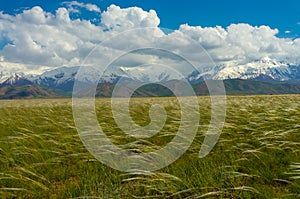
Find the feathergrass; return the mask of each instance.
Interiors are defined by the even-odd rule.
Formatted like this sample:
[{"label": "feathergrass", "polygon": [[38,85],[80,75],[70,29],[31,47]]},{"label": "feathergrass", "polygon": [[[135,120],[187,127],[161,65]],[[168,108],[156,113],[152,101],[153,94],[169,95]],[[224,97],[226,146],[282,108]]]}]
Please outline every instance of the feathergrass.
[{"label": "feathergrass", "polygon": [[[165,168],[155,172],[149,172],[136,170],[129,173],[124,173],[111,169],[94,158],[86,149],[79,138],[74,124],[70,99],[23,100],[5,101],[0,101],[0,198],[180,198],[190,199],[199,198],[296,198],[300,196],[300,95],[284,95],[280,96],[234,96],[228,97],[227,106],[227,116],[223,131],[217,144],[209,155],[199,160],[199,151],[210,122],[210,97],[199,97],[200,113],[200,120],[196,137],[193,143],[185,154],[172,164]],[[157,134],[150,138],[133,138],[124,133],[117,125],[112,114],[109,99],[96,99],[96,108],[99,124],[112,142],[122,148],[137,153],[152,152],[161,148],[173,139],[180,125],[181,113],[178,101],[172,98],[151,98],[131,99],[130,106],[130,115],[137,125],[145,126],[151,121],[148,113],[150,105],[158,103],[164,107],[167,113],[166,124]]]}]

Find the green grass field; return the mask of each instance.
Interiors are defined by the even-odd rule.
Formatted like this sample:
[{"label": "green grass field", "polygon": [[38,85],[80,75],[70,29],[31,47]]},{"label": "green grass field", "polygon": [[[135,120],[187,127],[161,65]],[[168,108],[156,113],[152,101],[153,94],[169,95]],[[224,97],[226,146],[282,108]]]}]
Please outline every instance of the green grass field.
[{"label": "green grass field", "polygon": [[[192,145],[184,155],[171,165],[157,172],[135,173],[123,173],[112,169],[96,160],[84,147],[77,133],[73,120],[71,99],[27,100],[0,101],[0,198],[185,198],[189,199],[202,198],[300,198],[300,95],[286,95],[284,96],[232,96],[227,98],[227,113],[226,122],[221,136],[218,143],[210,154],[204,158],[200,159],[198,153],[210,120],[210,102],[209,97],[199,97],[200,111],[201,116],[198,133]],[[171,140],[179,126],[180,112],[176,98],[133,98],[131,102],[131,115],[135,122],[142,126],[149,123],[148,111],[152,102],[159,103],[165,106],[168,116],[165,127],[155,136],[147,141],[144,148],[138,144],[139,150],[151,150],[163,146]],[[99,122],[114,144],[123,145],[129,142],[136,141],[122,133],[115,123],[111,112],[109,99],[97,99],[96,106]]]}]

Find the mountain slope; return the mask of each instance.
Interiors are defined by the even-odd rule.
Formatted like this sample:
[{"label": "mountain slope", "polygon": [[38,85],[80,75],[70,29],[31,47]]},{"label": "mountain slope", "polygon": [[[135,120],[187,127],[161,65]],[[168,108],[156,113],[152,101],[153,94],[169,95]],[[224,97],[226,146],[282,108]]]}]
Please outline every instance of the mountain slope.
[{"label": "mountain slope", "polygon": [[[227,96],[228,95],[236,95],[241,94],[245,95],[254,94],[300,94],[300,84],[275,83],[264,82],[251,80],[231,79],[233,80],[225,80],[223,81]],[[209,94],[205,83],[201,81],[201,83],[194,85],[193,86],[195,91],[197,95],[205,95]],[[209,80],[212,81],[221,81],[219,80]]]},{"label": "mountain slope", "polygon": [[20,86],[24,85],[33,84],[33,82],[32,82],[25,77],[24,74],[18,73],[7,73],[1,72],[0,75],[0,86],[4,86],[11,85]]},{"label": "mountain slope", "polygon": [[[223,81],[227,95],[235,95],[268,94],[266,95],[273,94],[300,94],[300,84],[294,84],[278,83],[276,84],[272,83],[249,80],[233,79],[235,80],[225,80]],[[158,84],[149,84],[144,86],[143,86],[138,89],[134,92],[133,97],[147,97],[168,96],[173,96],[173,93],[168,89]],[[98,85],[96,97],[111,97],[115,84],[111,83],[102,83]],[[202,82],[192,85],[196,95],[209,95],[209,92],[207,88],[206,84],[203,80]],[[219,80],[208,80],[211,81],[221,81]],[[124,84],[124,88],[126,87]],[[173,83],[172,81],[169,82]]]},{"label": "mountain slope", "polygon": [[[149,66],[127,67],[109,67],[104,73],[99,82],[104,83],[115,83],[121,80],[121,83],[132,81],[137,81],[146,83],[163,82],[174,80],[180,80],[184,78],[188,80],[191,84],[196,84],[206,79],[222,80],[233,79],[256,80],[268,82],[279,82],[300,83],[300,66],[290,64],[265,57],[261,59],[243,64],[236,64],[232,63],[228,65],[223,64],[212,67],[203,68],[200,72],[196,70],[192,72],[184,77],[173,70],[158,66],[153,65]],[[31,75],[24,76],[16,75],[12,76],[12,80],[5,79],[9,82],[20,82],[21,79],[26,80],[33,83],[40,85],[44,87],[57,88],[62,90],[71,92],[74,84],[75,78],[79,69],[79,65],[72,67],[62,67],[47,71],[40,75],[35,76]],[[98,71],[93,71],[92,67],[81,68],[84,74],[82,77],[77,78],[84,83],[89,83],[98,80]],[[0,83],[4,82],[4,78],[0,78]]]},{"label": "mountain slope", "polygon": [[50,90],[45,89],[36,85],[30,85],[16,86],[9,85],[1,87],[0,88],[0,99],[15,99],[34,98],[52,98],[59,97],[59,95],[54,92]]},{"label": "mountain slope", "polygon": [[[191,83],[199,95],[208,94],[207,88],[203,82],[204,78],[218,81],[224,80],[225,87],[228,94],[274,94],[299,93],[300,77],[300,65],[293,64],[264,57],[264,58],[243,64],[237,64],[231,63],[231,65],[222,64],[212,67],[207,67],[200,71],[195,70],[184,77],[172,70],[160,66],[148,65],[136,67],[109,67],[99,81],[100,83],[97,92],[97,97],[109,97],[116,83],[120,84],[126,87],[126,84],[140,82],[150,84],[144,86],[135,92],[133,96],[168,96],[173,95],[169,90],[154,83],[156,82],[173,83],[180,81],[184,78]],[[90,67],[80,68],[78,65],[73,67],[62,67],[47,71],[40,75],[24,74],[20,73],[0,72],[0,87],[2,90],[2,98],[8,98],[50,96],[70,96],[73,90],[73,86],[76,78],[85,85],[89,85],[93,82],[98,81],[98,71]],[[80,78],[76,76],[79,69],[84,73]],[[17,89],[11,94],[11,89]],[[31,85],[30,90],[28,85]]]},{"label": "mountain slope", "polygon": [[256,80],[270,82],[280,82],[299,83],[300,77],[300,65],[287,63],[287,62],[275,60],[268,57],[264,57],[261,59],[250,62],[247,62],[243,64],[239,63],[222,64],[202,70],[201,72],[195,71],[188,76],[187,75],[187,79],[192,83],[197,83],[204,79],[224,80],[233,79]]},{"label": "mountain slope", "polygon": [[[272,83],[248,80],[233,79],[235,80],[225,80],[223,81],[227,95],[252,94],[300,94],[300,84]],[[43,88],[37,85],[33,85],[15,86],[9,85],[7,86],[0,87],[0,99],[10,99],[33,98],[44,98],[67,97],[71,97],[71,94],[64,92],[60,90],[55,90],[47,88]],[[158,84],[148,84],[137,89],[134,93],[132,97],[146,97],[169,96],[173,96],[173,93],[169,89]],[[97,88],[96,97],[111,97],[115,84],[113,83],[100,83]],[[193,87],[196,95],[208,95],[209,93],[205,82],[199,82],[201,83],[194,84]],[[168,84],[177,83],[174,81],[168,82]],[[123,85],[125,90],[127,85]],[[219,80],[209,80],[212,81],[221,81]]]},{"label": "mountain slope", "polygon": [[300,75],[300,66],[294,65],[281,61],[274,60],[267,57],[265,57],[260,60],[258,60],[244,64],[225,66],[218,71],[216,71],[212,79],[224,80],[227,79],[253,79],[269,81],[291,81],[299,79]]},{"label": "mountain slope", "polygon": [[43,87],[56,88],[60,89],[64,91],[70,91],[73,89],[74,81],[76,75],[79,68],[80,67],[63,67],[48,71],[42,74],[37,76],[33,76],[29,77],[30,80],[36,84],[43,86]]}]

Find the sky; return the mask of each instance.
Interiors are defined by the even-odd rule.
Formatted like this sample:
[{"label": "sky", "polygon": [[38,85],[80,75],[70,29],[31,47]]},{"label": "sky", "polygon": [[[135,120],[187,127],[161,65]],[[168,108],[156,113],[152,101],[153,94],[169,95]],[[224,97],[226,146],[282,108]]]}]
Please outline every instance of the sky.
[{"label": "sky", "polygon": [[[189,25],[198,26],[210,26],[212,27],[218,25],[225,27],[233,23],[248,23],[254,26],[263,25],[268,25],[273,28],[276,28],[280,30],[280,36],[295,37],[300,34],[300,24],[299,26],[300,18],[299,11],[300,5],[300,1],[296,0],[280,0],[276,1],[264,0],[198,0],[174,1],[164,0],[157,1],[141,0],[120,0],[116,1],[106,0],[83,0],[79,2],[95,4],[103,11],[112,4],[114,4],[124,8],[136,6],[146,10],[154,9],[162,20],[160,26],[164,28],[176,29],[182,24],[188,23]],[[30,8],[37,5],[41,6],[45,11],[55,12],[56,9],[61,6],[63,1],[59,0],[53,0],[49,1],[45,0],[15,0],[10,2],[4,1],[0,1],[0,9],[6,13],[14,14],[19,12],[25,8]],[[85,13],[87,18],[92,13]],[[291,32],[285,35],[285,31],[289,31]]]},{"label": "sky", "polygon": [[[300,17],[299,13],[300,1],[296,0],[274,1],[252,0],[210,0],[206,1],[198,0],[175,1],[123,0],[116,1],[102,0],[63,1],[53,0],[49,1],[43,0],[16,0],[8,2],[0,0],[0,71],[24,70],[26,72],[39,72],[51,67],[79,65],[91,50],[102,41],[113,34],[134,28],[157,27],[158,29],[167,28],[175,31],[166,36],[167,43],[179,49],[180,53],[186,53],[192,51],[183,43],[174,44],[174,38],[185,37],[191,38],[205,48],[217,64],[240,64],[264,57],[296,63],[300,60]],[[139,43],[140,47],[146,43]]]}]

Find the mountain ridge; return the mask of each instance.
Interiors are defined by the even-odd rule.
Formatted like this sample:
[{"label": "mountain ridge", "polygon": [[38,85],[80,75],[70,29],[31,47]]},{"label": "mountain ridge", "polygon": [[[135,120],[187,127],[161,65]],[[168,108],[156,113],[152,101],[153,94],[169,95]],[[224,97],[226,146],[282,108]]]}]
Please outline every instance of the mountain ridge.
[{"label": "mountain ridge", "polygon": [[[261,59],[241,65],[232,65],[228,66],[224,64],[213,66],[215,67],[207,68],[201,71],[196,70],[185,76],[185,77],[171,70],[157,66],[119,67],[104,71],[103,77],[98,81],[97,70],[93,72],[93,68],[75,66],[71,67],[61,67],[50,70],[38,75],[18,73],[0,72],[0,88],[10,87],[14,87],[18,89],[27,88],[23,86],[31,85],[32,94],[26,93],[30,96],[37,96],[36,91],[38,90],[45,95],[51,97],[70,96],[73,90],[75,79],[88,85],[93,84],[97,80],[99,84],[96,97],[109,97],[109,94],[116,83],[125,85],[132,82],[136,82],[153,85],[144,87],[134,94],[137,96],[150,96],[171,95],[169,91],[153,84],[153,83],[177,81],[189,81],[198,95],[208,94],[203,84],[205,79],[208,81],[224,81],[227,94],[275,94],[300,93],[298,88],[300,84],[300,66],[287,63],[288,62],[274,60],[266,56]],[[79,69],[84,75],[81,77],[77,77]],[[2,92],[1,98],[5,98],[5,93]],[[25,95],[21,92],[20,96]]]},{"label": "mountain ridge", "polygon": [[[264,57],[261,59],[243,64],[234,64],[228,65],[222,64],[211,67],[207,67],[201,70],[190,71],[189,74],[184,76],[174,70],[170,70],[159,66],[148,66],[126,67],[122,66],[109,69],[103,72],[103,75],[98,82],[103,83],[108,82],[115,83],[122,79],[147,83],[160,82],[166,82],[172,80],[180,80],[185,79],[192,84],[198,83],[206,79],[220,80],[235,79],[256,80],[270,82],[300,83],[300,65],[293,65],[283,61],[278,61],[268,57]],[[89,83],[97,81],[99,79],[97,75],[100,70],[87,67],[72,66],[74,67],[61,67],[49,70],[39,75],[35,75],[29,74],[25,75],[22,73],[0,73],[0,86],[4,83],[12,85],[21,81],[29,81],[35,84],[46,87],[57,88],[67,91],[71,91],[78,71],[81,70],[82,77],[77,77],[77,81]]]},{"label": "mountain ridge", "polygon": [[[222,81],[225,87],[226,95],[263,95],[286,94],[300,94],[300,84],[273,83],[256,81],[252,80],[231,79]],[[11,99],[34,98],[60,98],[71,97],[72,93],[63,91],[58,89],[54,90],[55,89],[41,87],[37,85],[32,84],[30,85],[14,86],[10,85],[2,87],[0,87],[0,99]],[[169,89],[159,84],[148,84],[139,88],[133,93],[132,97],[169,97],[175,95]],[[98,84],[97,91],[96,89],[95,97],[102,97],[106,98],[111,97],[116,84],[108,82]],[[206,84],[204,80],[202,82],[192,85],[194,91],[197,96],[210,95]],[[210,81],[220,81],[222,80],[207,80]],[[126,88],[126,85],[123,86]]]}]

